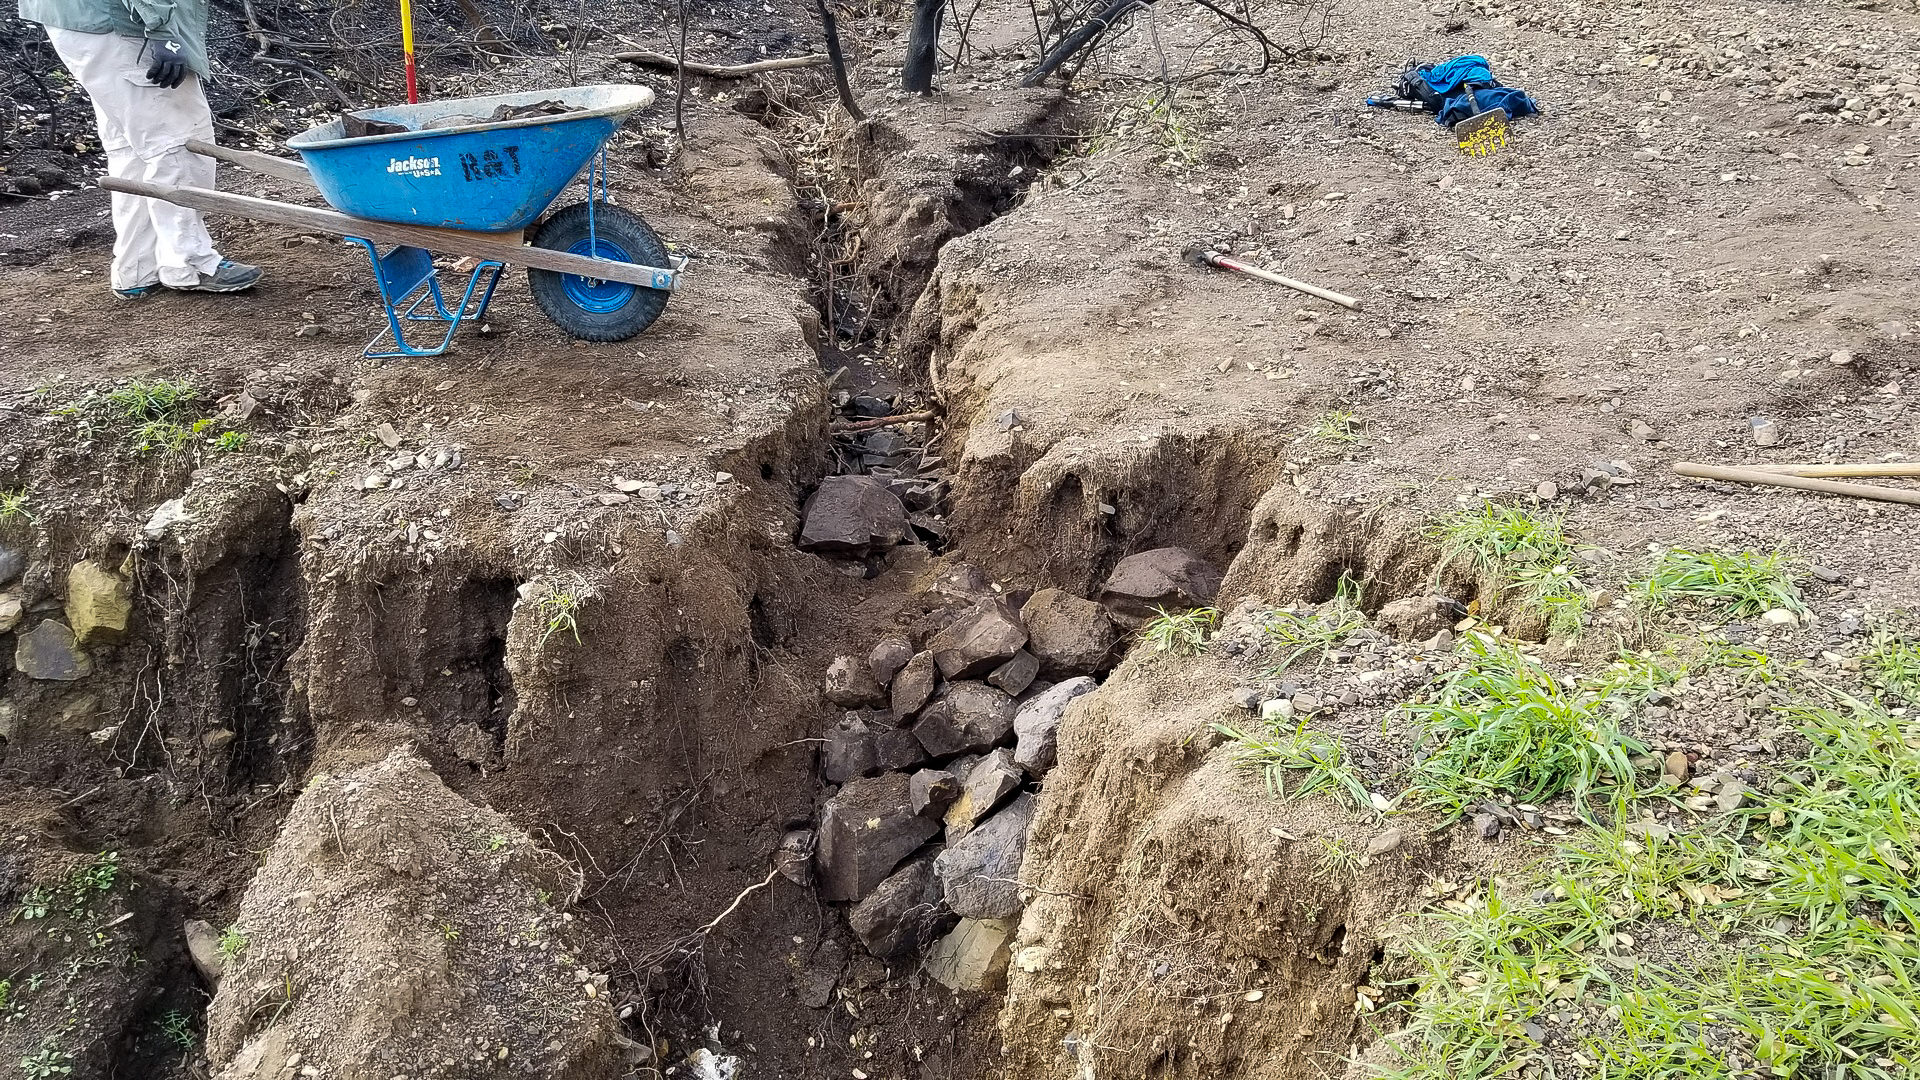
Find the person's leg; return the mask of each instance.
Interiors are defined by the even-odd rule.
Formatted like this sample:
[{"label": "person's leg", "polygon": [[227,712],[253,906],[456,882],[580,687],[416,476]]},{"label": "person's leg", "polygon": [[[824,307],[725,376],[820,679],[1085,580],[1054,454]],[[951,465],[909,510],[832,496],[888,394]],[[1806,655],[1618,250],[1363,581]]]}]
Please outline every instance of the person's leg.
[{"label": "person's leg", "polygon": [[[143,179],[146,165],[135,152],[126,125],[127,111],[122,104],[132,89],[124,74],[137,64],[139,44],[118,35],[84,33],[46,26],[46,33],[62,63],[87,92],[95,113],[97,133],[107,157],[108,175],[120,178]],[[110,197],[116,236],[110,284],[114,290],[133,290],[159,283],[160,277],[155,251],[156,237],[148,210],[152,200],[115,193]]]},{"label": "person's leg", "polygon": [[[149,208],[154,200],[115,192],[111,196],[111,209],[116,238],[111,273],[111,287],[118,292],[133,291],[160,284],[160,272],[155,250],[157,237],[151,221]],[[124,148],[107,152],[108,174],[115,177],[139,179],[145,174],[145,163],[130,149]]]},{"label": "person's leg", "polygon": [[[211,142],[214,138],[212,117],[198,76],[191,75],[175,89],[147,88],[132,101],[129,125],[135,133],[135,148],[144,159],[144,180],[161,185],[212,188],[216,186],[215,160],[185,150],[185,142],[192,137]],[[156,200],[146,200],[151,225],[156,237],[156,258],[162,283],[175,288],[195,286],[203,275],[216,275],[223,261],[199,211]]]}]

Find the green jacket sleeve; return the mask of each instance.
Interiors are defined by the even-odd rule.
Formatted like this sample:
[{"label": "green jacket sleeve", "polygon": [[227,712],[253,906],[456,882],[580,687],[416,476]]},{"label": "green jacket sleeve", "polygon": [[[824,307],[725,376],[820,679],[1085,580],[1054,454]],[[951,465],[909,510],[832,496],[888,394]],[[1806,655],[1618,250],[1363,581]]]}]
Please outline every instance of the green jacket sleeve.
[{"label": "green jacket sleeve", "polygon": [[169,38],[180,42],[187,55],[189,64],[203,79],[209,76],[206,44],[208,16],[207,0],[114,0],[126,8],[135,24],[141,26],[147,38]]}]

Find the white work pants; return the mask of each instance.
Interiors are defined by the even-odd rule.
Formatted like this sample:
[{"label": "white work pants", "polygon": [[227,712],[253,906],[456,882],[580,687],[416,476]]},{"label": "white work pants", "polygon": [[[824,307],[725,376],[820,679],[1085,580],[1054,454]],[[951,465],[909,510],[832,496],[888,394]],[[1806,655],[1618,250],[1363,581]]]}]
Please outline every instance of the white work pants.
[{"label": "white work pants", "polygon": [[[144,41],[115,34],[82,33],[49,26],[45,29],[59,57],[91,98],[110,176],[178,186],[215,187],[215,161],[184,149],[188,139],[214,140],[213,119],[197,75],[190,73],[181,85],[170,90],[150,84],[141,57]],[[198,211],[147,198],[114,193],[111,199],[116,238],[110,283],[116,289],[130,289],[159,283],[180,288],[198,283],[199,275],[215,273],[222,260]]]}]

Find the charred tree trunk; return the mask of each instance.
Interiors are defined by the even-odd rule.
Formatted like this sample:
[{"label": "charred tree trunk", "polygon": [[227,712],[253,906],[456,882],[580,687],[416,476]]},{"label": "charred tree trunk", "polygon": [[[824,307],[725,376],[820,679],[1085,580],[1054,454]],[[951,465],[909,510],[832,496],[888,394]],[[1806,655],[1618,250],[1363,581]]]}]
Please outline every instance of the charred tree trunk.
[{"label": "charred tree trunk", "polygon": [[837,29],[837,20],[832,10],[830,0],[815,0],[816,11],[821,21],[824,39],[838,95],[843,106],[855,122],[863,121],[865,117],[858,105],[852,91]]},{"label": "charred tree trunk", "polygon": [[1045,56],[1038,67],[1023,79],[1021,85],[1027,87],[1036,86],[1076,53],[1091,45],[1120,19],[1137,7],[1145,7],[1154,0],[1114,0],[1106,8],[1066,37]]},{"label": "charred tree trunk", "polygon": [[937,40],[946,0],[916,0],[913,20],[907,46],[906,61],[903,71],[903,88],[910,93],[926,94],[931,92],[933,75],[937,62]]}]

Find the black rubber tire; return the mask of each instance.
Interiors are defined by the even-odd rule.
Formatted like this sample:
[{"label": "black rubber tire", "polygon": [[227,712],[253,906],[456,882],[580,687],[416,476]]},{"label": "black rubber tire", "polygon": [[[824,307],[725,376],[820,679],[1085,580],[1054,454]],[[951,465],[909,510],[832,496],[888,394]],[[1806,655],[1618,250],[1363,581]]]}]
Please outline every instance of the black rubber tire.
[{"label": "black rubber tire", "polygon": [[[537,304],[549,319],[574,338],[597,342],[621,342],[643,331],[663,312],[671,292],[634,286],[630,297],[615,309],[603,311],[585,307],[568,293],[570,280],[576,289],[586,283],[580,278],[550,270],[528,268],[529,288]],[[603,202],[592,207],[593,233],[602,242],[615,244],[626,254],[628,262],[664,268],[668,266],[665,244],[638,214]],[[531,239],[532,246],[565,252],[586,241],[589,235],[588,203],[578,203],[554,213],[538,225]]]}]

